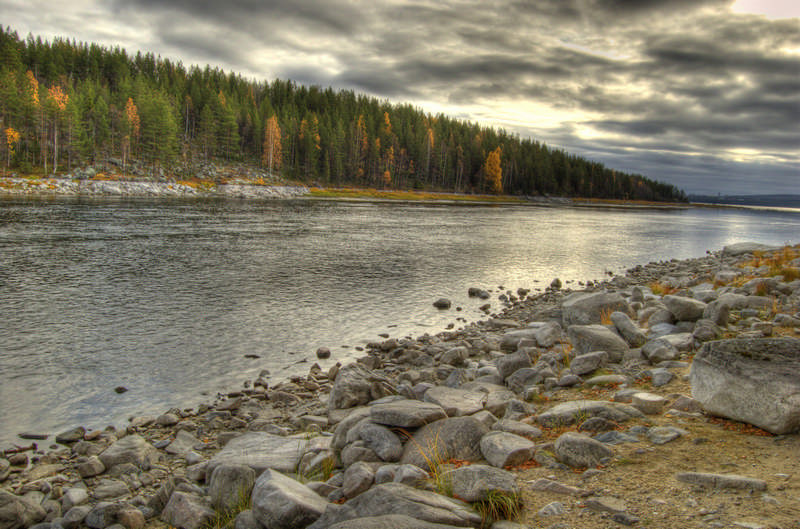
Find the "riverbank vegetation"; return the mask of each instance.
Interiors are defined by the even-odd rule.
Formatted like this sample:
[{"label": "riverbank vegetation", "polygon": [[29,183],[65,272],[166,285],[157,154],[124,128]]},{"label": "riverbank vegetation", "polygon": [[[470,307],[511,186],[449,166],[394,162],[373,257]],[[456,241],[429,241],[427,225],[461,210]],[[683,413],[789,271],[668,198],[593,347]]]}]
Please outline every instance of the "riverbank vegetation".
[{"label": "riverbank vegetation", "polygon": [[83,167],[130,176],[166,177],[185,180],[201,175],[209,164],[244,164],[261,168],[269,174],[324,187],[350,186],[388,190],[411,190],[455,193],[531,196],[549,195],[626,200],[685,201],[686,195],[674,186],[618,171],[533,140],[479,124],[424,112],[410,104],[395,104],[346,90],[301,85],[289,80],[258,81],[210,67],[190,67],[146,53],[128,54],[125,50],[55,38],[52,42],[29,36],[23,40],[12,29],[0,29],[0,152],[4,174],[64,174]]}]

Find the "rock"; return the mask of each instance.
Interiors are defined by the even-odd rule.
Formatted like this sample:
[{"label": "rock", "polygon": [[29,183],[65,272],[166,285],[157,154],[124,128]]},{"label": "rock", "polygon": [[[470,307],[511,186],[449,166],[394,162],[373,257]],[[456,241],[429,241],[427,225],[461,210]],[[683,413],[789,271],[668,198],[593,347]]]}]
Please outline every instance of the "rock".
[{"label": "rock", "polygon": [[630,318],[626,313],[620,312],[614,312],[609,316],[612,322],[620,334],[628,343],[632,347],[641,347],[646,341],[646,335]]},{"label": "rock", "polygon": [[456,526],[439,524],[421,521],[406,515],[387,514],[380,516],[369,516],[346,521],[335,524],[326,529],[456,529]]},{"label": "rock", "polygon": [[395,433],[385,426],[373,423],[368,419],[364,419],[349,431],[347,437],[348,441],[361,439],[360,440],[364,441],[366,447],[376,453],[380,459],[387,462],[391,462],[399,460],[403,453],[403,449],[401,441]]},{"label": "rock", "polygon": [[83,439],[86,432],[85,428],[81,426],[69,430],[61,433],[57,435],[55,439],[57,443],[66,444],[74,443]]},{"label": "rock", "polygon": [[672,409],[683,411],[691,413],[697,413],[702,412],[703,409],[701,404],[699,402],[692,398],[684,395],[680,395],[673,403],[669,405],[669,408]]},{"label": "rock", "polygon": [[587,492],[582,489],[563,484],[546,478],[541,478],[534,481],[528,481],[528,487],[533,490],[536,491],[576,496],[583,495]]},{"label": "rock", "polygon": [[540,429],[525,423],[516,420],[502,419],[503,420],[495,421],[491,426],[491,430],[496,431],[501,431],[511,433],[529,439],[539,438],[543,434]]},{"label": "rock", "polygon": [[176,491],[171,496],[169,501],[161,513],[161,520],[174,527],[180,529],[198,529],[208,523],[216,514],[201,496],[189,493]]},{"label": "rock", "polygon": [[180,417],[173,413],[166,413],[157,417],[155,422],[158,426],[165,427],[170,427],[175,425],[180,422]]},{"label": "rock", "polygon": [[326,359],[330,358],[331,354],[331,350],[329,348],[325,347],[321,347],[317,349],[316,353],[316,357],[319,359]]},{"label": "rock", "polygon": [[631,381],[626,375],[612,374],[610,375],[600,375],[589,378],[585,382],[586,385],[611,386],[616,385],[629,384]]},{"label": "rock", "polygon": [[601,443],[582,434],[571,432],[566,432],[556,440],[554,448],[556,458],[560,461],[574,468],[579,468],[594,467],[600,464],[603,459],[613,457],[614,453],[612,449]]},{"label": "rock", "polygon": [[329,397],[328,403],[329,409],[345,409],[365,404],[382,397],[396,393],[391,383],[386,377],[369,370],[357,363],[352,363],[340,368]]},{"label": "rock", "polygon": [[569,368],[574,375],[582,375],[590,373],[604,366],[608,363],[608,354],[604,351],[594,351],[577,356],[570,361]]},{"label": "rock", "polygon": [[114,480],[102,480],[100,484],[93,489],[92,496],[93,498],[99,500],[104,500],[116,498],[129,494],[130,490],[126,484],[122,481]]},{"label": "rock", "polygon": [[647,436],[650,441],[657,445],[663,445],[689,433],[688,431],[674,427],[666,426],[668,427],[653,427],[648,430]]},{"label": "rock", "polygon": [[452,303],[449,299],[443,298],[438,298],[433,304],[433,306],[439,309],[448,309],[450,308]]},{"label": "rock", "polygon": [[610,497],[596,496],[598,497],[587,498],[585,502],[586,507],[592,510],[600,512],[607,512],[613,514],[621,514],[625,512],[627,508],[624,502],[616,498]]},{"label": "rock", "polygon": [[722,300],[719,299],[708,304],[702,316],[702,320],[708,320],[720,327],[726,327],[729,321],[731,306]]},{"label": "rock", "polygon": [[538,423],[549,428],[553,427],[570,425],[576,422],[581,423],[591,417],[600,417],[615,422],[624,422],[633,418],[645,418],[645,415],[635,408],[624,403],[600,401],[579,400],[561,403],[535,418]]},{"label": "rock", "polygon": [[691,337],[696,341],[701,343],[721,339],[723,335],[722,331],[719,326],[714,323],[713,321],[705,319],[701,319],[696,322],[696,324]]},{"label": "rock", "polygon": [[425,470],[430,470],[429,463],[445,461],[452,459],[457,459],[469,461],[477,461],[481,459],[480,440],[489,431],[487,426],[472,417],[457,417],[445,419],[426,425],[419,429],[405,445],[403,455],[399,463],[406,464],[413,464]]},{"label": "rock", "polygon": [[667,400],[661,396],[645,392],[640,392],[632,395],[632,406],[647,415],[658,415],[662,413]]},{"label": "rock", "polygon": [[480,450],[484,457],[492,466],[500,468],[517,466],[533,458],[535,447],[534,443],[523,437],[511,433],[499,431],[492,431],[483,436],[480,441]]},{"label": "rock", "polygon": [[723,255],[735,257],[750,253],[761,252],[763,253],[776,251],[780,251],[783,247],[779,246],[768,245],[754,242],[742,242],[725,246],[722,251]]},{"label": "rock", "polygon": [[121,505],[108,502],[100,502],[93,507],[85,517],[84,524],[92,529],[104,529],[114,524],[117,512],[121,509]]},{"label": "rock", "polygon": [[506,378],[506,384],[510,390],[518,394],[523,393],[526,388],[542,383],[545,379],[557,376],[547,363],[540,363],[533,367],[519,369]]},{"label": "rock", "polygon": [[216,509],[225,511],[231,509],[244,498],[250,497],[255,481],[256,475],[253,469],[244,465],[229,465],[223,464],[216,467],[210,476],[208,492],[212,505]]},{"label": "rock", "polygon": [[[307,529],[326,529],[330,528],[345,529],[357,528],[358,518],[378,517],[389,514],[410,517],[418,521],[409,527],[418,528],[428,527],[419,522],[424,522],[462,527],[475,527],[481,524],[481,517],[465,503],[436,493],[415,489],[399,483],[385,483],[374,487],[342,505],[329,505],[322,516]],[[389,525],[393,528],[403,526]]]},{"label": "rock", "polygon": [[442,407],[436,404],[411,400],[400,400],[393,402],[373,405],[368,408],[368,414],[372,422],[392,427],[409,428],[416,428],[446,418],[446,414]]},{"label": "rock", "polygon": [[533,366],[530,356],[527,352],[523,350],[501,357],[496,360],[496,366],[500,376],[503,381],[509,376],[518,370],[524,368],[529,368]]},{"label": "rock", "polygon": [[571,325],[567,331],[570,339],[574,347],[578,354],[585,354],[594,351],[605,351],[608,355],[609,361],[615,363],[619,362],[623,359],[624,355],[629,349],[627,342],[619,336],[604,326],[600,325]]},{"label": "rock", "polygon": [[311,524],[320,517],[328,506],[328,502],[306,486],[272,469],[267,469],[258,477],[252,493],[253,515],[264,529],[303,529]]},{"label": "rock", "polygon": [[560,342],[562,337],[563,329],[557,322],[549,322],[535,331],[534,336],[539,347],[547,349],[552,348],[555,344]]},{"label": "rock", "polygon": [[444,352],[439,360],[441,363],[456,366],[462,366],[466,364],[469,358],[469,350],[465,347],[461,346],[459,347],[452,348]]},{"label": "rock", "polygon": [[398,466],[393,479],[394,482],[401,483],[414,487],[420,483],[430,478],[430,474],[415,465],[405,464]]},{"label": "rock", "polygon": [[662,302],[673,315],[677,321],[696,321],[702,318],[704,310],[707,306],[707,304],[692,298],[680,296],[666,295],[662,297]]},{"label": "rock", "polygon": [[665,368],[656,368],[650,370],[651,382],[654,387],[660,387],[665,385],[672,381],[676,376]]},{"label": "rock", "polygon": [[241,512],[237,515],[235,520],[233,529],[261,529],[261,526],[255,518],[251,509],[248,509]]},{"label": "rock", "polygon": [[345,470],[344,475],[344,481],[342,487],[342,493],[346,499],[352,499],[370,488],[374,482],[375,474],[369,464],[362,462],[356,462]]},{"label": "rock", "polygon": [[137,508],[130,506],[128,507],[124,507],[117,512],[116,517],[116,521],[126,529],[142,529],[145,525],[146,522],[144,514]]},{"label": "rock", "polygon": [[107,469],[116,465],[126,463],[131,463],[143,470],[149,470],[158,460],[159,455],[157,450],[141,436],[137,435],[128,435],[117,441],[99,455],[99,458]]},{"label": "rock", "polygon": [[489,299],[490,295],[488,291],[475,287],[470,287],[468,290],[468,297],[477,297],[480,299]]},{"label": "rock", "polygon": [[423,398],[423,402],[428,402],[440,406],[449,417],[471,415],[483,409],[486,398],[486,394],[482,392],[476,392],[460,389],[455,389],[444,386],[435,386],[426,391]]},{"label": "rock", "polygon": [[5,490],[0,490],[0,528],[5,529],[23,529],[33,525],[45,518],[46,512],[40,506],[32,504],[17,496]]},{"label": "rock", "polygon": [[692,395],[709,413],[752,424],[777,435],[792,433],[800,430],[800,373],[797,368],[800,361],[800,339],[786,337],[785,338],[733,339],[705,343],[691,365],[690,378]]},{"label": "rock", "polygon": [[567,326],[574,325],[588,325],[601,323],[603,314],[610,314],[617,311],[626,313],[630,313],[630,307],[623,297],[617,293],[600,292],[596,293],[577,292],[567,296],[561,303],[563,324]]},{"label": "rock", "polygon": [[674,360],[679,357],[680,353],[674,345],[664,338],[659,338],[648,342],[642,347],[642,355],[654,365],[664,361],[669,361]]},{"label": "rock", "polygon": [[508,496],[513,496],[519,493],[515,475],[502,469],[480,464],[474,464],[450,470],[442,478],[451,482],[453,495],[464,501],[471,503],[479,501],[487,501],[490,492],[495,491]]},{"label": "rock", "polygon": [[84,488],[76,487],[72,487],[65,490],[61,499],[62,511],[65,513],[75,506],[85,504],[89,499],[88,491]]},{"label": "rock", "polygon": [[677,473],[675,477],[678,481],[690,484],[709,488],[724,489],[746,489],[762,491],[767,489],[767,485],[765,481],[758,479],[729,474],[722,475],[718,474],[687,472],[682,473]]},{"label": "rock", "polygon": [[561,516],[566,512],[565,508],[563,504],[559,502],[552,502],[541,508],[538,512],[537,511],[538,516],[544,517],[553,516]]},{"label": "rock", "polygon": [[302,436],[288,437],[274,435],[262,432],[248,432],[232,440],[208,462],[207,475],[212,475],[216,467],[224,464],[235,465],[246,465],[253,469],[257,475],[269,468],[288,473],[293,472],[305,452],[309,441]]},{"label": "rock", "polygon": [[62,519],[61,525],[65,529],[77,529],[83,523],[92,509],[89,505],[80,505],[79,506],[75,506],[66,511]]}]

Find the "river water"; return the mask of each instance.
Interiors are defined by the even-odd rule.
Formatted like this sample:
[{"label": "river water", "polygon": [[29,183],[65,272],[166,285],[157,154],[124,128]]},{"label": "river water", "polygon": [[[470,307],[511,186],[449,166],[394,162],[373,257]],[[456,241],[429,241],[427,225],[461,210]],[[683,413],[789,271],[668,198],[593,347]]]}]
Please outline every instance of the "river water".
[{"label": "river water", "polygon": [[[317,347],[329,347],[334,355],[322,367],[358,356],[357,347],[380,339],[381,332],[397,337],[433,334],[462,318],[472,322],[484,316],[477,307],[484,302],[466,297],[471,286],[493,290],[492,308],[498,308],[499,287],[542,289],[554,278],[577,281],[602,278],[607,271],[620,272],[635,265],[663,259],[697,257],[730,243],[751,240],[773,244],[800,243],[800,212],[720,209],[646,210],[327,201],[143,200],[0,200],[0,447],[14,441],[19,432],[56,433],[78,425],[96,428],[124,424],[130,416],[161,413],[172,407],[192,407],[211,400],[216,391],[239,389],[244,380],[253,380],[262,369],[270,369],[273,384],[291,374],[307,373]],[[453,309],[440,312],[431,303],[441,296],[453,300]],[[113,392],[118,385],[129,389],[123,394]]]}]

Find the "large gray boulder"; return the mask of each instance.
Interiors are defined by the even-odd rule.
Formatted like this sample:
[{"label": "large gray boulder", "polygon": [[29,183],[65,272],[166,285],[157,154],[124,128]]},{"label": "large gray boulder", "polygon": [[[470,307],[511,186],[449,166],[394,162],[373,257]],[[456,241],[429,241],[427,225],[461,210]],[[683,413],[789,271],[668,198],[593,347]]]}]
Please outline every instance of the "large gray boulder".
[{"label": "large gray boulder", "polygon": [[[432,492],[415,489],[406,485],[392,482],[375,486],[342,505],[330,504],[321,517],[307,529],[327,529],[331,527],[358,527],[356,519],[389,515],[398,515],[407,516],[423,522],[463,527],[478,527],[482,518],[468,505],[461,501]],[[414,527],[426,527],[422,525]]]},{"label": "large gray boulder", "polygon": [[681,296],[666,295],[662,297],[662,302],[673,315],[677,321],[696,321],[702,317],[707,304],[695,299]]},{"label": "large gray boulder", "polygon": [[351,363],[341,368],[336,377],[328,402],[329,409],[346,409],[369,403],[374,400],[396,393],[395,389],[387,378],[375,372],[369,370],[357,363]]},{"label": "large gray boulder", "polygon": [[654,365],[664,361],[669,361],[674,360],[679,357],[680,353],[676,347],[668,340],[663,337],[650,341],[645,344],[641,351],[643,356],[652,364]]},{"label": "large gray boulder", "polygon": [[230,510],[244,498],[250,497],[255,481],[256,475],[253,469],[248,466],[242,465],[218,465],[211,475],[209,483],[209,488],[208,492],[213,506],[218,509],[225,510]]},{"label": "large gray boulder", "polygon": [[39,506],[31,503],[7,491],[0,490],[0,529],[23,529],[31,526],[45,518],[46,512]]},{"label": "large gray boulder", "polygon": [[615,422],[624,422],[633,418],[645,418],[644,414],[632,406],[617,402],[582,400],[561,403],[536,417],[536,422],[546,427],[567,426],[576,423],[580,423],[592,417],[598,417]]},{"label": "large gray boulder", "polygon": [[487,394],[482,392],[451,388],[444,386],[434,386],[426,391],[423,398],[423,402],[427,402],[441,406],[449,417],[471,415],[482,410],[486,401]]},{"label": "large gray boulder", "polygon": [[467,502],[487,501],[490,492],[497,491],[509,496],[516,495],[519,491],[514,474],[500,468],[479,464],[458,467],[446,473],[442,478],[451,482],[453,495]]},{"label": "large gray boulder", "polygon": [[217,467],[224,464],[233,465],[244,465],[250,467],[258,474],[269,468],[288,473],[294,472],[308,445],[308,440],[301,436],[293,437],[278,436],[264,432],[248,432],[233,439],[218,453],[209,461],[206,471],[211,476]]},{"label": "large gray boulder", "polygon": [[631,319],[626,313],[620,312],[614,312],[609,316],[612,322],[620,334],[628,343],[632,347],[640,347],[646,342],[646,335]]},{"label": "large gray boulder", "polygon": [[358,440],[362,440],[367,448],[375,452],[381,460],[388,462],[397,461],[402,456],[403,450],[402,444],[399,438],[392,430],[385,426],[373,423],[370,419],[363,419],[347,433],[347,442],[351,443]]},{"label": "large gray boulder", "polygon": [[477,461],[483,458],[480,449],[480,440],[490,430],[487,426],[473,417],[456,417],[441,420],[420,428],[405,445],[403,456],[400,460],[400,464],[412,464],[429,471],[432,465],[451,459],[459,459],[469,461]]},{"label": "large gray boulder", "polygon": [[631,312],[630,307],[623,297],[617,293],[600,292],[596,293],[576,292],[566,297],[562,302],[562,317],[564,326],[600,324],[604,314],[608,315],[617,311],[627,313]]},{"label": "large gray boulder", "polygon": [[506,380],[506,384],[511,391],[519,394],[523,393],[525,389],[543,382],[547,378],[556,376],[556,374],[548,364],[542,362],[533,367],[519,369],[510,375]]},{"label": "large gray boulder", "polygon": [[522,368],[529,368],[533,365],[529,354],[524,350],[523,350],[498,358],[495,363],[500,377],[504,380],[513,373]]},{"label": "large gray boulder", "polygon": [[778,338],[737,339],[707,342],[695,356],[690,373],[690,380],[693,398],[700,402],[709,413],[749,423],[775,434],[786,434],[800,431],[800,340],[788,337]]},{"label": "large gray boulder", "polygon": [[592,372],[606,365],[609,359],[608,354],[604,351],[596,351],[579,355],[572,359],[569,366],[571,372],[575,375],[584,375]]},{"label": "large gray boulder", "polygon": [[138,435],[128,435],[117,441],[101,453],[99,457],[106,469],[110,469],[117,464],[130,463],[146,471],[150,469],[152,464],[156,463],[159,457],[158,450],[155,448],[142,437]]},{"label": "large gray boulder", "polygon": [[741,243],[736,243],[723,247],[723,255],[730,256],[738,256],[750,253],[759,252],[767,252],[778,251],[783,248],[780,246],[769,245],[755,242],[739,242]]},{"label": "large gray boulder", "polygon": [[173,527],[180,529],[198,529],[206,524],[213,518],[215,514],[204,498],[194,494],[176,491],[171,495],[170,499],[161,514],[161,520]]},{"label": "large gray boulder", "polygon": [[448,417],[442,407],[436,404],[412,400],[399,400],[394,402],[376,404],[369,407],[368,415],[372,422],[392,427],[409,428],[416,428],[439,420]]},{"label": "large gray boulder", "polygon": [[568,328],[568,335],[578,355],[594,351],[604,351],[608,354],[610,362],[615,363],[619,362],[623,359],[624,355],[629,349],[627,342],[620,336],[603,325],[573,325]]},{"label": "large gray boulder", "polygon": [[328,502],[308,487],[274,470],[267,469],[258,478],[255,484],[252,495],[252,509],[254,517],[264,529],[303,529],[317,520],[323,513],[328,505]]},{"label": "large gray boulder", "polygon": [[481,452],[486,460],[493,466],[499,468],[504,468],[508,466],[517,466],[529,460],[533,457],[535,446],[533,442],[525,438],[511,433],[500,431],[491,431],[482,437],[480,441],[480,446]]}]

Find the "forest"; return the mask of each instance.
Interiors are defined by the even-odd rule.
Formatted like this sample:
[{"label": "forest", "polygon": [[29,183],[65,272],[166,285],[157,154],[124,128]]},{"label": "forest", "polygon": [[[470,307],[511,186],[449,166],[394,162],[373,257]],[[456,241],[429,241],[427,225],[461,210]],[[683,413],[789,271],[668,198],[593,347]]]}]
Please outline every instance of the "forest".
[{"label": "forest", "polygon": [[530,196],[558,196],[651,201],[686,201],[686,195],[675,186],[619,171],[519,135],[440,114],[433,115],[407,103],[395,103],[346,90],[301,85],[289,80],[258,81],[216,68],[183,65],[148,53],[129,54],[126,50],[57,38],[49,42],[32,36],[22,39],[10,28],[0,28],[0,152],[4,174],[64,174],[83,166],[107,166],[112,159],[124,176],[132,167],[145,168],[148,174],[192,179],[207,162],[251,165],[287,179],[327,187],[349,186],[371,188]]}]

